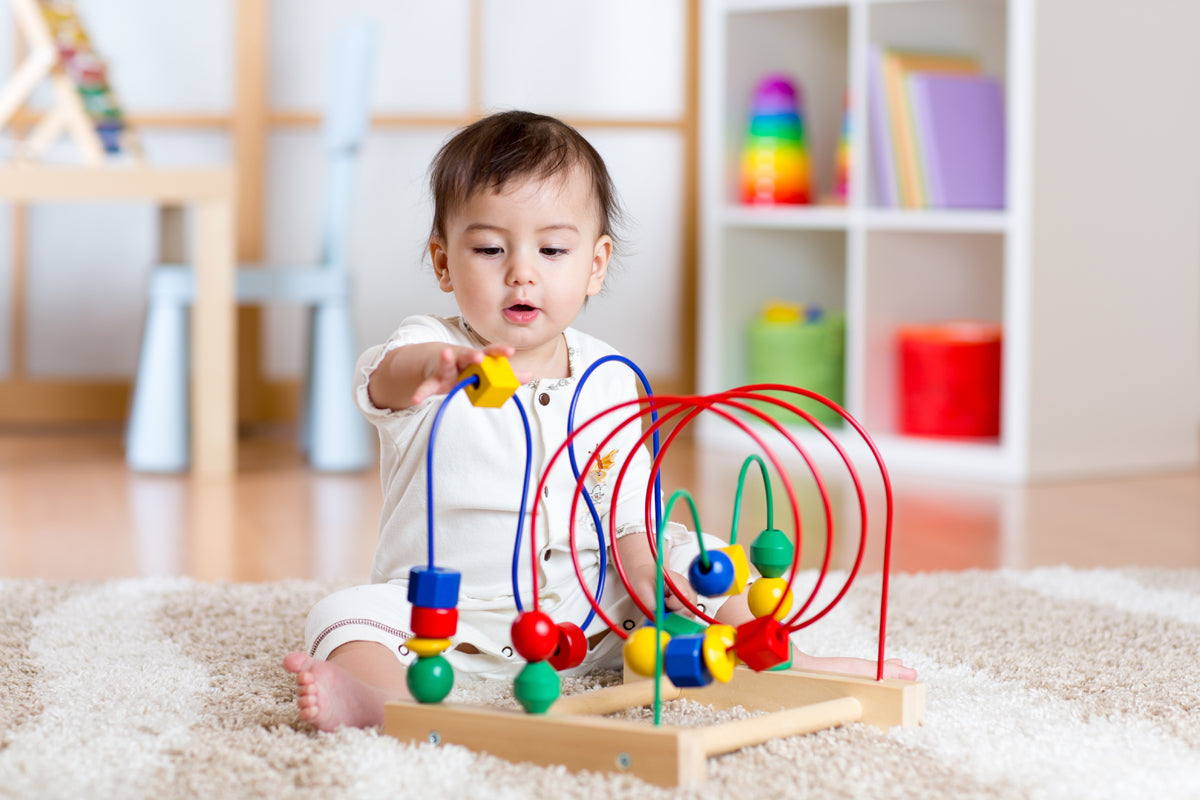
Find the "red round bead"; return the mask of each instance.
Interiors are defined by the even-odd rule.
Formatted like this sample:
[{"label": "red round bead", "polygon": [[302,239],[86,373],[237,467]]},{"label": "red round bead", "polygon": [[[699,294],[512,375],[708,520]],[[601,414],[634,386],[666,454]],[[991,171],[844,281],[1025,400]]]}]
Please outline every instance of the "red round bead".
[{"label": "red round bead", "polygon": [[535,611],[525,611],[518,615],[511,628],[513,644],[518,653],[529,662],[543,661],[555,651],[558,643],[558,631],[552,619],[545,612]]},{"label": "red round bead", "polygon": [[432,608],[420,606],[413,606],[411,612],[411,629],[415,637],[435,639],[450,638],[455,634],[458,620],[458,608]]},{"label": "red round bead", "polygon": [[557,648],[548,660],[553,668],[560,671],[578,666],[583,662],[587,652],[587,639],[581,628],[573,623],[566,622],[557,624]]}]

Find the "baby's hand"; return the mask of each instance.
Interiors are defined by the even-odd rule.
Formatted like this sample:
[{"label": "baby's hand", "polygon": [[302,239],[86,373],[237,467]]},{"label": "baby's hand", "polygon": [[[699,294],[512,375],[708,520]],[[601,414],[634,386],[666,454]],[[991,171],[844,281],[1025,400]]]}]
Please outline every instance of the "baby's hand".
[{"label": "baby's hand", "polygon": [[[656,594],[657,571],[655,565],[648,565],[638,569],[635,574],[630,576],[630,582],[638,597],[648,606],[653,607]],[[677,572],[668,571],[671,580],[688,601],[694,605],[696,600],[696,596],[687,578]],[[681,611],[685,609],[684,602],[671,590],[671,585],[664,580],[664,600],[667,611]]]},{"label": "baby's hand", "polygon": [[[491,345],[481,350],[460,346],[447,345],[426,363],[423,373],[423,379],[413,394],[411,402],[414,406],[422,402],[429,397],[448,393],[457,383],[462,372],[472,365],[482,363],[485,356],[501,356],[507,358],[513,356],[514,350],[511,346]],[[518,380],[523,380],[519,374]]]}]

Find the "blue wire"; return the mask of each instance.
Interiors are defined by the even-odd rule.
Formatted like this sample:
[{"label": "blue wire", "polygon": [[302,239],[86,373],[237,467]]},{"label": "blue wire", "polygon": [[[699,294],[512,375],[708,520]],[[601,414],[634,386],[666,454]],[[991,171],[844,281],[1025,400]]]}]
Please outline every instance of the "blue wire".
[{"label": "blue wire", "polygon": [[[479,382],[478,376],[473,375],[457,383],[447,394],[436,413],[431,427],[427,452],[427,527],[429,567],[434,568],[434,540],[433,455],[437,432],[440,426],[442,415],[452,397],[459,391],[469,386],[476,386]],[[528,500],[532,463],[532,435],[527,413],[516,394],[511,397],[520,414],[523,423],[526,453],[524,473],[524,479],[516,532],[512,569],[512,583],[517,610],[522,612],[518,582],[518,568],[522,531]]]},{"label": "blue wire", "polygon": [[[518,612],[523,612],[520,596],[518,576],[523,523],[525,519],[530,483],[532,462],[532,442],[531,431],[527,413],[518,397],[513,393],[512,399],[520,413],[523,424],[526,450],[526,454],[523,487],[517,524],[512,564],[512,584],[515,603]],[[536,581],[536,574],[530,577]],[[535,535],[531,529],[531,539]]]},{"label": "blue wire", "polygon": [[442,416],[454,395],[465,387],[477,385],[480,380],[477,376],[473,375],[458,382],[447,394],[441,403],[436,413],[431,427],[427,449],[427,474],[426,478],[427,500],[427,535],[428,565],[431,570],[435,565],[434,552],[434,530],[433,457],[435,440]]},{"label": "blue wire", "polygon": [[[606,362],[619,361],[629,367],[638,377],[647,395],[653,398],[653,392],[646,376],[636,364],[624,356],[613,354],[598,359],[590,365],[581,377],[572,398],[568,416],[567,431],[568,438],[574,433],[574,423],[576,410],[581,392],[586,381],[597,368]],[[585,491],[582,495],[593,521],[597,534],[599,547],[600,563],[599,575],[594,597],[599,606],[604,591],[607,568],[607,557],[605,537],[597,509],[589,494]],[[661,476],[656,476],[654,488],[654,502],[656,519],[661,519],[662,512],[661,489]],[[580,473],[572,440],[568,454],[573,475],[578,485]],[[659,440],[657,428],[652,436],[653,456],[657,458],[659,451]],[[586,630],[596,614],[593,607],[581,627]],[[653,410],[651,415],[653,423],[658,421],[657,411]]]}]

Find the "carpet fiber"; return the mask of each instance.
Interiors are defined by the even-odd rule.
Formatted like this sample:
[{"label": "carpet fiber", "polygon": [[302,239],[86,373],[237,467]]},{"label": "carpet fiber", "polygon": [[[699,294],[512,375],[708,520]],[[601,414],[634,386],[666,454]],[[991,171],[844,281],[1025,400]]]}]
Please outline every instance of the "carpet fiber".
[{"label": "carpet fiber", "polygon": [[[669,797],[1200,798],[1200,571],[1055,569],[896,576],[888,651],[919,669],[928,693],[924,725],[885,733],[860,725],[780,740],[712,760],[704,788],[669,791],[630,778],[514,764],[452,746],[406,746],[373,730],[318,734],[296,720],[291,677],[279,665],[283,653],[298,647],[306,609],[332,587],[323,583],[202,584],[182,579],[144,579],[83,585],[0,580],[0,797],[205,797],[520,798]],[[878,588],[863,579],[839,608],[806,632],[810,652],[870,655]],[[451,700],[515,707],[508,685],[489,682],[456,686]],[[680,725],[722,719],[695,704],[672,704],[664,716]],[[616,678],[603,673],[565,686],[575,692]]]}]

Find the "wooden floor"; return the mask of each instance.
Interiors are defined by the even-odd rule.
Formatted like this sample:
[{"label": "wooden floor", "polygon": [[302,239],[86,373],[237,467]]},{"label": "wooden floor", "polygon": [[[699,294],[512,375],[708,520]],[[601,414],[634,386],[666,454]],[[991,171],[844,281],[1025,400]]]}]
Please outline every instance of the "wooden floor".
[{"label": "wooden floor", "polygon": [[[289,578],[367,578],[381,497],[375,469],[353,474],[320,474],[308,469],[288,439],[266,436],[241,441],[239,475],[232,481],[198,481],[185,476],[134,474],[125,468],[119,439],[114,431],[30,432],[0,430],[0,577],[88,580],[150,575],[189,575],[202,580],[262,581]],[[902,572],[1047,565],[1200,567],[1200,472],[1020,487],[933,482],[893,474],[896,491],[893,569]],[[664,482],[668,490],[685,485],[695,494],[705,528],[727,536],[740,457],[702,452],[689,445],[673,450]],[[822,560],[824,549],[823,515],[809,490],[800,489],[806,564]],[[742,542],[747,545],[766,521],[761,484],[748,479],[742,514]],[[844,514],[852,530],[858,515],[852,491],[835,483],[831,490],[835,519]],[[866,569],[879,570],[879,492],[870,491],[872,524]],[[852,562],[858,540],[838,531],[830,558],[836,567]],[[776,515],[791,516],[776,488]]]}]

